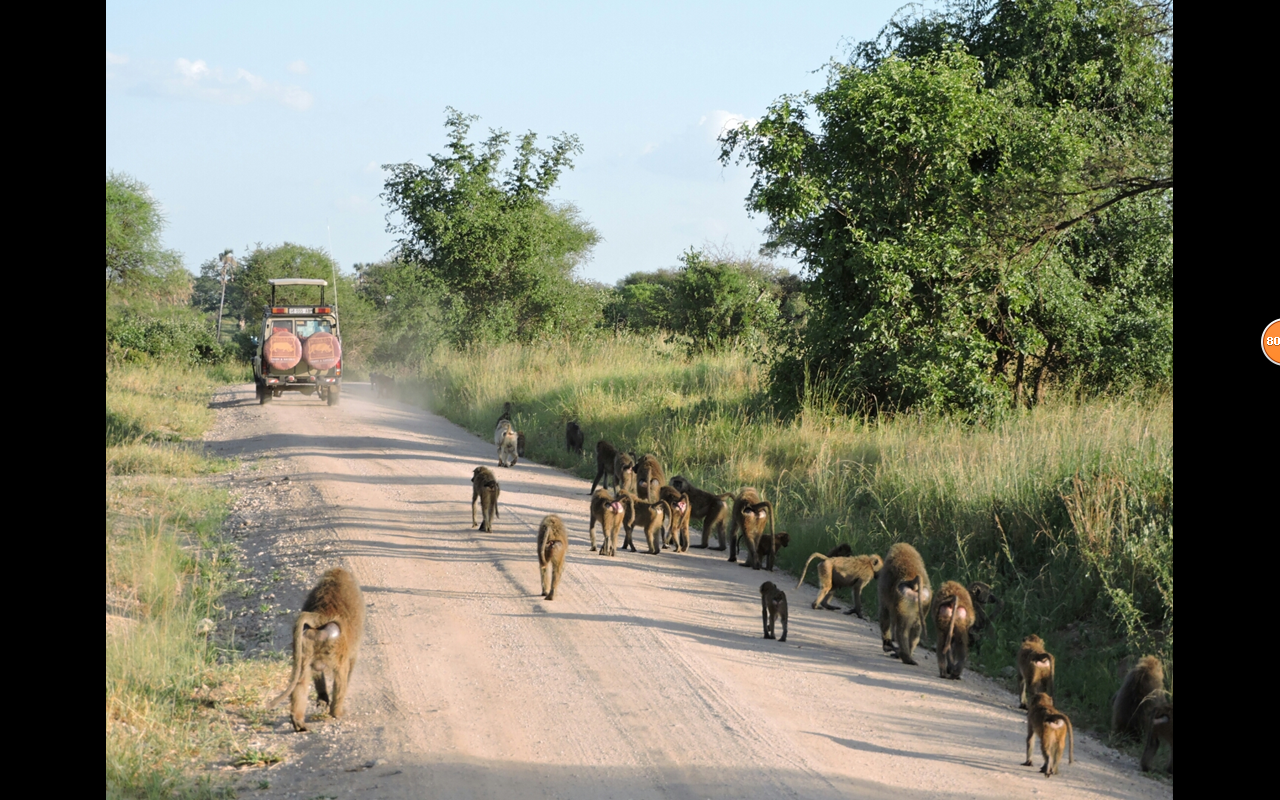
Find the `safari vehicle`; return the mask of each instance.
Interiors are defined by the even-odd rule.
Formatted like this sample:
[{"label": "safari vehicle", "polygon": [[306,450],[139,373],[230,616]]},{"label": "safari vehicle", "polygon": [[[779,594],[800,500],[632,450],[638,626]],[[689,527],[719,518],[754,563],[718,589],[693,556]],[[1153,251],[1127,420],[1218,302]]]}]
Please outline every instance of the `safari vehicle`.
[{"label": "safari vehicle", "polygon": [[[264,308],[263,332],[253,363],[257,397],[261,405],[287,391],[297,391],[309,396],[316,393],[331,406],[339,404],[341,382],[341,340],[336,308],[325,303],[324,293],[328,283],[324,279],[278,278],[268,280],[271,287],[271,304]],[[319,305],[277,305],[276,288],[284,286],[319,286]]]}]

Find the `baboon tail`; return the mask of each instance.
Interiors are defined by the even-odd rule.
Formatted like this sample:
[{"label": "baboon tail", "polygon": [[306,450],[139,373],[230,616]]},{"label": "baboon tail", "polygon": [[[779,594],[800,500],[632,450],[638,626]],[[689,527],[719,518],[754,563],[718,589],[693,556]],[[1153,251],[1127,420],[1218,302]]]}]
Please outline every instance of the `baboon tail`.
[{"label": "baboon tail", "polygon": [[940,612],[944,605],[951,604],[952,610],[946,641],[943,647],[943,655],[949,654],[953,638],[955,621],[958,611],[958,597],[954,595],[939,603],[938,609]]},{"label": "baboon tail", "polygon": [[[776,541],[775,520],[775,510],[773,504],[766,500],[761,503],[768,508],[769,516],[770,534]],[[776,544],[775,546],[775,552],[776,550]]]},{"label": "baboon tail", "polygon": [[289,684],[283,693],[276,697],[267,707],[274,708],[282,704],[292,693],[298,685],[306,679],[309,664],[306,652],[308,646],[304,632],[308,624],[319,628],[320,616],[312,612],[302,612],[297,616],[293,633],[294,664]]},{"label": "baboon tail", "polygon": [[1073,726],[1069,718],[1066,718],[1066,720],[1068,731],[1068,739],[1069,763],[1074,763],[1074,733]]},{"label": "baboon tail", "polygon": [[805,565],[796,587],[798,589],[803,585],[805,576],[810,565],[815,558],[820,559],[823,561],[827,560],[827,556],[821,553],[815,552],[809,558]]}]

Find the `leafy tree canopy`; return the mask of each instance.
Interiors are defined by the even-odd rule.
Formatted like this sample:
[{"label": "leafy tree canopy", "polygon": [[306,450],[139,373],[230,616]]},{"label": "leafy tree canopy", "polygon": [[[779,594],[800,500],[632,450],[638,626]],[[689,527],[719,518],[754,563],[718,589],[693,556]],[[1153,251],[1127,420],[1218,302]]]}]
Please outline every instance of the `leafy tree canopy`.
[{"label": "leafy tree canopy", "polygon": [[805,289],[811,308],[803,334],[791,338],[773,368],[778,399],[794,401],[805,383],[815,378],[849,401],[870,408],[936,407],[973,410],[1037,394],[1051,375],[1099,382],[1134,373],[1135,352],[1155,358],[1136,371],[1154,380],[1172,380],[1172,10],[1120,0],[1004,0],[953,4],[938,12],[897,16],[876,40],[858,45],[849,63],[831,63],[824,91],[780,98],[758,122],[723,136],[722,161],[747,160],[756,172],[747,207],[768,217],[769,248],[798,255],[811,278]]},{"label": "leafy tree canopy", "polygon": [[152,197],[146,184],[124,173],[108,172],[106,179],[106,270],[105,277],[108,296],[138,296],[160,302],[169,302],[189,291],[189,277],[183,268],[181,254],[164,248],[161,242],[164,219],[158,204]]},{"label": "leafy tree canopy", "polygon": [[390,172],[382,193],[390,208],[387,230],[399,236],[399,260],[415,266],[421,287],[440,296],[445,325],[455,344],[516,339],[527,341],[559,331],[580,316],[585,291],[573,284],[572,272],[600,238],[571,205],[549,202],[548,195],[581,147],[576,136],[565,134],[552,138],[550,148],[540,148],[532,131],[521,137],[509,165],[503,168],[511,136],[497,129],[478,145],[468,140],[471,125],[477,118],[449,109],[446,121],[448,140],[445,154],[433,155],[427,167],[408,162],[383,166]]}]

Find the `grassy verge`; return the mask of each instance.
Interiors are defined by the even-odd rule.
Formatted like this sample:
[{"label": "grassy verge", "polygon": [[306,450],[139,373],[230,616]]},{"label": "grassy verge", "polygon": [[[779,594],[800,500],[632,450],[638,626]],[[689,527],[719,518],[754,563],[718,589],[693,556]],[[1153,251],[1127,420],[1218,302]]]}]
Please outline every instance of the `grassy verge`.
[{"label": "grassy verge", "polygon": [[[594,476],[592,454],[581,459],[564,451],[564,423],[576,418],[586,431],[588,452],[600,437],[638,453],[656,453],[671,476],[681,473],[703,488],[725,492],[754,484],[779,506],[779,526],[794,537],[780,562],[793,570],[812,553],[848,541],[856,552],[883,553],[893,541],[909,541],[922,552],[935,586],[948,579],[990,582],[1005,601],[1004,610],[974,655],[974,666],[997,676],[1009,666],[1023,634],[1038,632],[1058,658],[1057,702],[1085,727],[1105,728],[1108,703],[1126,659],[1152,651],[1164,660],[1170,689],[1173,671],[1173,398],[1060,400],[977,427],[945,418],[904,416],[874,421],[844,417],[813,400],[796,419],[778,419],[764,403],[760,369],[741,353],[689,358],[655,338],[609,337],[587,345],[502,346],[486,352],[438,353],[418,380],[400,379],[400,394],[487,437],[505,400],[514,402],[516,426],[527,434],[529,457]],[[873,589],[863,597],[875,611]]]},{"label": "grassy verge", "polygon": [[153,364],[109,366],[107,379],[106,474],[106,793],[108,797],[221,797],[231,792],[223,782],[194,777],[196,769],[215,761],[261,763],[274,757],[248,748],[249,730],[264,721],[257,717],[263,685],[280,683],[284,667],[275,663],[223,660],[212,632],[233,562],[219,532],[229,503],[225,492],[196,477],[226,467],[226,462],[205,458],[197,440],[214,418],[207,404],[215,385],[236,377],[212,371]]}]

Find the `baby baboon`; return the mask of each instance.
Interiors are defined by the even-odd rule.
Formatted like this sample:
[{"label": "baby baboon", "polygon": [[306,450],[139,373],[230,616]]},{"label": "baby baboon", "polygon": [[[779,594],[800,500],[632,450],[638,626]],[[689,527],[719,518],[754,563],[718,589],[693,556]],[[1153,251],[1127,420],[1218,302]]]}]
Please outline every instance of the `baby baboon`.
[{"label": "baby baboon", "polygon": [[688,495],[678,491],[670,486],[662,486],[659,491],[658,497],[669,505],[671,510],[670,525],[664,545],[669,544],[677,552],[687,552],[689,545],[689,526],[691,515],[691,508]]},{"label": "baby baboon", "polygon": [[760,586],[762,609],[762,620],[764,632],[763,639],[774,639],[775,623],[780,616],[784,631],[778,641],[785,642],[787,637],[788,616],[786,595],[773,582],[767,581]]},{"label": "baby baboon", "polygon": [[997,616],[1003,607],[1003,601],[995,595],[991,585],[981,582],[973,582],[967,588],[974,605],[976,617],[970,629],[969,643],[972,648],[976,638],[975,634],[985,629],[991,619]]},{"label": "baby baboon", "polygon": [[737,549],[736,530],[741,529],[746,537],[746,561],[745,565],[757,570],[761,568],[758,546],[760,538],[764,533],[766,521],[772,534],[774,530],[774,509],[771,503],[762,499],[756,489],[749,487],[743,487],[734,501],[729,530],[730,550],[729,562],[737,562]]},{"label": "baby baboon", "polygon": [[1051,695],[1054,689],[1055,659],[1053,655],[1046,651],[1042,640],[1036,634],[1025,636],[1016,658],[1020,691],[1020,708],[1026,709],[1028,696],[1043,692]]},{"label": "baby baboon", "polygon": [[590,518],[589,533],[592,551],[596,550],[594,527],[597,522],[601,523],[603,540],[599,550],[600,554],[611,556],[616,554],[618,532],[621,526],[634,518],[634,507],[629,496],[621,495],[615,498],[606,489],[599,489],[593,495],[590,507]]},{"label": "baby baboon", "polygon": [[[826,555],[827,558],[848,557],[854,555],[850,544],[846,543],[841,543],[830,550]],[[880,557],[876,556],[877,560]]]},{"label": "baby baboon", "polygon": [[617,452],[613,446],[604,440],[598,440],[596,448],[597,473],[590,490],[593,495],[596,490],[597,484],[604,488],[608,488],[609,479],[612,475],[612,471]]},{"label": "baby baboon", "polygon": [[1173,704],[1162,699],[1153,703],[1148,717],[1145,746],[1140,759],[1140,766],[1143,771],[1151,771],[1161,741],[1168,745],[1169,755],[1166,771],[1173,775]]},{"label": "baby baboon", "polygon": [[567,532],[561,519],[555,515],[548,515],[543,519],[538,532],[538,555],[542,585],[542,593],[546,600],[551,601],[563,575],[564,561],[568,546]]},{"label": "baby baboon", "polygon": [[[788,532],[779,532],[775,535],[771,534],[763,534],[757,544],[758,553],[767,571],[774,571],[777,551],[788,546],[790,537]],[[743,542],[744,536],[740,533],[737,537],[739,542]]]},{"label": "baby baboon", "polygon": [[912,655],[924,631],[924,622],[932,600],[931,585],[921,556],[915,548],[905,543],[894,543],[883,560],[883,566],[878,577],[879,621],[882,634],[882,645],[885,652],[893,653],[906,664],[917,665]]},{"label": "baby baboon", "polygon": [[518,452],[518,436],[514,430],[507,429],[501,438],[498,446],[499,466],[504,467],[510,467],[516,465]]},{"label": "baby baboon", "polygon": [[1059,772],[1060,759],[1064,749],[1068,750],[1069,764],[1074,762],[1074,739],[1073,728],[1069,718],[1053,707],[1053,699],[1048,693],[1040,692],[1032,695],[1028,713],[1026,747],[1026,759],[1022,766],[1032,766],[1032,746],[1034,737],[1039,736],[1041,744],[1041,751],[1045,761],[1040,771],[1048,778]]},{"label": "baby baboon", "polygon": [[495,427],[494,441],[495,445],[501,444],[502,439],[508,431],[514,432],[514,428],[510,420],[500,419],[497,423]]},{"label": "baby baboon", "polygon": [[486,467],[476,467],[473,472],[472,483],[473,487],[472,506],[472,526],[476,527],[476,500],[480,499],[482,512],[482,523],[479,530],[483,532],[492,532],[492,520],[498,517],[497,502],[500,492],[500,488],[493,473]]},{"label": "baby baboon", "polygon": [[583,453],[584,433],[576,420],[574,421],[569,421],[566,425],[565,437],[566,441],[566,450],[569,452],[575,452],[581,457]]},{"label": "baby baboon", "polygon": [[[841,556],[824,556],[820,553],[812,553],[802,572],[797,588],[802,586],[810,563],[815,559],[821,559],[817,569],[819,593],[812,606],[815,610],[820,607],[830,610],[840,610],[830,603],[830,597],[835,589],[850,587],[854,607],[844,614],[854,614],[865,620],[861,600],[861,593],[870,582],[877,578],[884,564],[883,560],[879,555]],[[850,552],[851,548],[847,543],[837,546],[832,552]]]},{"label": "baby baboon", "polygon": [[937,597],[937,606],[935,616],[938,664],[940,677],[959,680],[967,663],[969,644],[969,630],[975,618],[973,603],[968,590],[961,584],[955,581],[946,581],[940,588]]},{"label": "baby baboon", "polygon": [[522,458],[525,457],[525,436],[524,432],[517,432],[517,455]]},{"label": "baby baboon", "polygon": [[[624,548],[635,552],[633,541],[633,529],[638,525],[645,532],[649,554],[660,554],[662,546],[663,522],[671,516],[670,507],[663,501],[648,502],[637,500],[633,495],[628,495],[633,509],[630,520],[624,523],[626,530]],[[627,494],[620,491],[618,495]]]},{"label": "baby baboon", "polygon": [[616,490],[624,491],[636,496],[637,481],[636,476],[636,460],[633,453],[625,452],[618,452],[615,457],[613,467],[613,474]]},{"label": "baby baboon", "polygon": [[702,533],[701,544],[693,546],[700,549],[708,548],[713,526],[717,529],[719,547],[714,548],[723,552],[727,547],[725,539],[725,524],[730,512],[730,506],[734,497],[729,494],[716,495],[694,487],[689,481],[681,476],[676,476],[671,479],[671,487],[688,496],[691,510],[691,517],[702,520]]},{"label": "baby baboon", "polygon": [[1165,698],[1163,666],[1157,657],[1149,655],[1141,658],[1125,677],[1117,693],[1113,696],[1111,725],[1113,733],[1137,738],[1143,735],[1144,722],[1151,705]]},{"label": "baby baboon", "polygon": [[[344,569],[334,568],[326,573],[308,595],[295,622],[293,634],[294,665],[289,687],[272,702],[270,707],[274,707],[291,697],[291,721],[295,732],[306,732],[305,717],[308,690],[307,679],[312,677],[319,701],[327,703],[332,717],[342,717],[345,698],[363,630],[365,609],[360,588],[350,573]],[[332,693],[326,689],[326,672],[332,673]]]},{"label": "baby baboon", "polygon": [[511,402],[504,402],[503,408],[503,412],[498,418],[499,423],[504,420],[509,421],[511,420],[510,412],[511,412]]},{"label": "baby baboon", "polygon": [[654,501],[658,499],[659,491],[665,480],[663,471],[657,458],[650,454],[645,454],[636,464],[636,474],[637,496],[642,500]]}]

